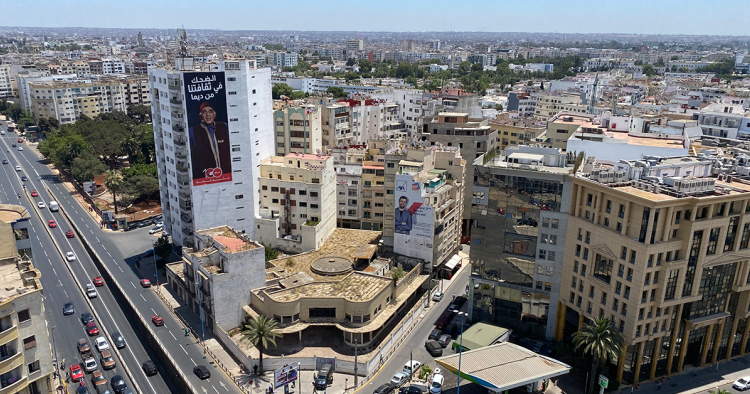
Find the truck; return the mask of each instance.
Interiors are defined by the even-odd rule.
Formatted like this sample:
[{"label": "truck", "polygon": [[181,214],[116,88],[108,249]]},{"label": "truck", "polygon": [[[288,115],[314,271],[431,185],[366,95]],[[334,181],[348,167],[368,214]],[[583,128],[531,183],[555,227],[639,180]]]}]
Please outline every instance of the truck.
[{"label": "truck", "polygon": [[48,204],[50,212],[58,212],[59,210],[59,206],[57,202],[53,201],[52,201]]}]

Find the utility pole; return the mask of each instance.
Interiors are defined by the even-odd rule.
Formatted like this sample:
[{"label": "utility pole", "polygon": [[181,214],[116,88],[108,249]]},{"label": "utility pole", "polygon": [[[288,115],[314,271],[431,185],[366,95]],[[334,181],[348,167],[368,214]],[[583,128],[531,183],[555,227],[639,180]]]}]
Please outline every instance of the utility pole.
[{"label": "utility pole", "polygon": [[354,363],[354,384],[355,388],[357,387],[358,383],[358,379],[357,354],[357,339],[354,339],[355,360]]},{"label": "utility pole", "polygon": [[412,379],[412,375],[414,374],[413,365],[413,351],[410,351],[410,370],[411,372],[409,377],[409,381],[413,380]]}]

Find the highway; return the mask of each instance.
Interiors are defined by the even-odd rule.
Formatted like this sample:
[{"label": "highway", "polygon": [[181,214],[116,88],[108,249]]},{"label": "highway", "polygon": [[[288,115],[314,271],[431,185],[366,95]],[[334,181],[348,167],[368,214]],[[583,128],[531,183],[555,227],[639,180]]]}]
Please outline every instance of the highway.
[{"label": "highway", "polygon": [[[40,198],[47,202],[54,200],[66,211],[110,272],[112,272],[125,294],[142,318],[150,322],[152,315],[161,315],[165,323],[161,328],[148,324],[149,334],[158,338],[196,393],[241,393],[235,385],[205,354],[192,337],[184,337],[183,326],[154,292],[153,288],[143,289],[139,282],[141,278],[131,265],[135,263],[135,256],[122,256],[114,243],[76,200],[38,154],[35,150],[24,145],[24,151],[13,150],[10,144],[18,138],[14,132],[9,135],[1,139],[3,152],[10,155],[11,164],[3,165],[5,172],[13,172],[16,164],[21,165],[24,174],[30,178],[26,186],[28,190],[36,189],[40,194]],[[123,355],[135,376],[138,385],[144,393],[168,393],[170,389],[161,377],[162,367],[159,375],[146,378],[140,367],[142,361],[152,358],[139,343],[128,319],[119,308],[117,302],[107,288],[109,284],[99,288],[100,296],[93,301],[103,320],[103,324],[111,331],[120,331],[130,342]],[[53,217],[61,226],[53,232],[60,245],[75,253],[78,259],[72,264],[75,276],[80,280],[83,286],[99,273],[78,238],[69,239],[63,234],[72,227],[61,212],[52,213],[47,209],[42,211],[43,224]],[[195,365],[205,365],[211,372],[211,377],[201,381],[192,371]],[[62,288],[73,289],[72,277],[70,282]],[[47,188],[52,191],[53,196],[48,195]],[[40,235],[37,228],[34,235]],[[61,302],[58,310],[63,307]]]},{"label": "highway", "polygon": [[[31,215],[31,227],[30,234],[34,266],[41,271],[45,309],[46,324],[55,328],[53,332],[58,359],[61,363],[65,360],[66,370],[73,363],[81,363],[76,346],[78,340],[85,337],[94,350],[93,337],[88,336],[80,319],[81,313],[92,312],[81,290],[91,279],[99,274],[89,261],[84,249],[77,239],[67,239],[64,233],[72,228],[59,213],[53,213],[46,209],[38,209],[37,202],[51,200],[46,192],[39,177],[29,175],[28,171],[15,172],[16,164],[24,167],[18,151],[11,150],[11,145],[18,137],[13,133],[2,138],[2,158],[8,160],[9,164],[3,164],[0,179],[0,187],[3,191],[0,202],[24,205]],[[98,297],[90,300],[95,312],[95,320],[102,336],[107,338],[117,365],[115,369],[102,372],[107,379],[117,374],[123,376],[128,387],[135,388],[123,366],[125,361],[143,393],[163,393],[171,391],[160,375],[147,378],[141,368],[141,362],[151,358],[143,347],[127,320],[120,310],[114,298],[105,285],[97,288]],[[63,251],[72,251],[80,258],[70,264],[73,274],[68,269],[50,234]],[[128,346],[116,352],[110,337],[112,332],[121,332]],[[64,316],[62,309],[65,302],[73,302],[75,309],[74,315]],[[57,228],[49,228],[48,220],[56,220]],[[93,350],[94,357],[100,365],[99,351]],[[32,189],[40,193],[38,198],[30,197]],[[93,390],[88,374],[85,383]],[[24,174],[30,179],[24,182],[19,178]],[[24,192],[22,184],[26,186],[28,193]]]}]

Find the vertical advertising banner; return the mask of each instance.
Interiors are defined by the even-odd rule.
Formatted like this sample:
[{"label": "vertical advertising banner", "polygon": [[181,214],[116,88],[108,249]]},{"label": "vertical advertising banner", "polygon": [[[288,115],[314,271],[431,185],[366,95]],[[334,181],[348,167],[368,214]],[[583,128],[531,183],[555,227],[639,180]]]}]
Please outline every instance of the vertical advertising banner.
[{"label": "vertical advertising banner", "polygon": [[434,208],[424,204],[423,187],[421,183],[413,181],[411,175],[396,175],[394,221],[394,252],[408,256],[421,258],[428,262],[432,261],[432,254],[434,235]]},{"label": "vertical advertising banner", "polygon": [[187,123],[189,131],[189,140],[193,186],[199,186],[232,181],[231,147],[229,139],[229,132],[224,72],[189,72],[183,74],[184,80]]}]

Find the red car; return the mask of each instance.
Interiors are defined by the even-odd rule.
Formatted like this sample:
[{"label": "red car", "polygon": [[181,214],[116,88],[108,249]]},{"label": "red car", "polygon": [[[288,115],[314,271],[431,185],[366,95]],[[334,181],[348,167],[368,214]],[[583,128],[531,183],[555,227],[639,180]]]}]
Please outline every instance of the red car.
[{"label": "red car", "polygon": [[141,278],[140,283],[143,288],[147,288],[151,287],[151,284],[149,280],[147,279],[142,279]]},{"label": "red car", "polygon": [[99,334],[99,330],[94,322],[90,322],[86,324],[86,331],[90,337],[91,336],[97,335]]},{"label": "red car", "polygon": [[66,232],[66,237],[69,238],[73,238],[74,236],[74,232],[71,230],[70,230]]},{"label": "red car", "polygon": [[20,138],[16,141],[19,143],[23,143],[23,139],[21,138]]},{"label": "red car", "polygon": [[54,228],[58,226],[57,225],[55,221],[56,220],[49,220],[48,223],[50,228]]},{"label": "red car", "polygon": [[101,276],[99,276],[94,278],[93,277],[93,282],[96,287],[99,287],[104,285],[104,284],[103,280]]},{"label": "red car", "polygon": [[152,322],[157,326],[161,326],[164,325],[164,321],[162,317],[158,315],[154,315],[152,318]]},{"label": "red car", "polygon": [[37,197],[39,196],[37,191],[36,190],[32,190],[31,192],[31,196],[33,197]]},{"label": "red car", "polygon": [[74,364],[70,366],[70,375],[73,381],[78,382],[84,377],[84,374],[79,364]]}]

